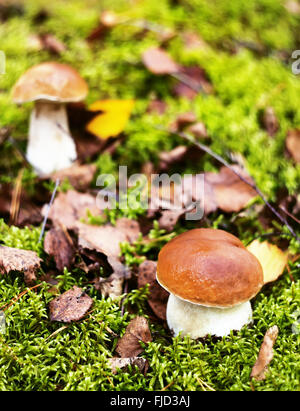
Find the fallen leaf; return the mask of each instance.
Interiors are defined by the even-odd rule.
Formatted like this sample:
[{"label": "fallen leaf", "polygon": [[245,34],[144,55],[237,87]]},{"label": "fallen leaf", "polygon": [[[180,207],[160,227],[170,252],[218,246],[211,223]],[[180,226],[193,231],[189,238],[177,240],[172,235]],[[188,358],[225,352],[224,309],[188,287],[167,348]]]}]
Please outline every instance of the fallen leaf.
[{"label": "fallen leaf", "polygon": [[61,228],[57,227],[54,227],[46,233],[44,241],[44,248],[45,252],[54,257],[57,269],[62,272],[65,267],[69,269],[74,260],[75,254],[75,250],[71,239],[68,233]]},{"label": "fallen leaf", "polygon": [[48,33],[46,34],[42,34],[39,36],[41,40],[43,48],[44,49],[54,54],[60,55],[62,53],[67,49],[66,45],[56,38],[53,34]]},{"label": "fallen leaf", "polygon": [[208,134],[205,126],[204,123],[200,122],[198,122],[188,127],[187,132],[191,133],[192,134],[197,138],[207,138],[208,136]]},{"label": "fallen leaf", "polygon": [[295,130],[290,130],[287,135],[286,142],[286,147],[289,153],[292,157],[294,161],[298,164],[300,163],[300,129],[293,129]]},{"label": "fallen leaf", "polygon": [[135,365],[136,366],[140,372],[146,372],[147,365],[148,363],[146,359],[141,357],[134,357],[124,358],[114,357],[108,359],[108,363],[111,369],[113,374],[116,374],[118,369],[120,369],[124,372],[127,372],[129,367],[131,367],[134,369]]},{"label": "fallen leaf", "polygon": [[12,271],[16,271],[23,272],[24,276],[24,281],[28,284],[36,280],[36,273],[40,266],[41,260],[38,256],[36,252],[28,250],[23,250],[4,246],[0,246],[0,274],[8,274]]},{"label": "fallen leaf", "polygon": [[[102,209],[97,207],[96,197],[86,193],[80,193],[74,190],[70,190],[65,193],[59,192],[54,201],[50,209],[48,218],[52,221],[54,225],[64,226],[68,229],[77,229],[77,224],[81,218],[86,218],[88,209],[92,215],[102,215]],[[45,215],[47,205],[42,208],[42,214]]]},{"label": "fallen leaf", "polygon": [[[179,73],[191,80],[196,88],[202,89],[207,95],[213,92],[213,88],[207,77],[205,70],[198,66],[192,66],[188,67],[181,67]],[[192,100],[198,95],[198,92],[193,89],[184,83],[180,81],[174,85],[173,91],[177,96],[181,97],[185,97]]]},{"label": "fallen leaf", "polygon": [[124,129],[129,119],[132,110],[134,105],[134,100],[98,100],[88,107],[90,111],[103,111],[103,113],[98,115],[92,120],[87,124],[86,129],[91,133],[102,139],[106,139],[110,137],[114,137],[121,133]]},{"label": "fallen leaf", "polygon": [[142,55],[142,59],[143,63],[150,72],[157,75],[171,74],[175,73],[179,71],[179,67],[169,56],[164,50],[155,47],[151,47],[145,51]]},{"label": "fallen leaf", "polygon": [[254,378],[259,381],[265,379],[266,375],[265,375],[268,369],[268,365],[269,365],[273,358],[273,347],[276,341],[279,332],[278,328],[275,324],[274,326],[268,329],[266,333],[256,361],[252,369],[251,373],[250,378]]},{"label": "fallen leaf", "polygon": [[[62,183],[65,179],[69,179],[68,180],[74,189],[78,190],[82,190],[87,189],[90,185],[94,177],[97,168],[96,165],[92,164],[79,165],[75,163],[71,167],[60,170],[53,173],[50,175],[51,180],[55,182],[58,178]],[[49,178],[47,176],[43,178]]]},{"label": "fallen leaf", "polygon": [[263,269],[264,279],[265,284],[276,280],[283,272],[285,268],[288,261],[288,255],[281,250],[275,245],[270,244],[266,241],[262,242],[255,240],[247,246],[248,251],[255,255],[255,256],[260,262]]},{"label": "fallen leaf", "polygon": [[121,277],[114,273],[107,278],[100,277],[95,280],[93,282],[96,289],[100,291],[102,296],[105,298],[109,297],[110,298],[114,299],[122,295],[123,293],[123,289],[124,277],[125,276]]},{"label": "fallen leaf", "polygon": [[[232,212],[238,212],[244,208],[250,201],[257,196],[256,191],[251,187],[240,179],[234,172],[227,167],[223,166],[218,173],[209,172],[205,173],[205,183],[211,185],[215,201],[217,205],[221,210],[229,213]],[[251,177],[243,170],[238,166],[232,166],[236,171],[250,183],[254,183]]]},{"label": "fallen leaf", "polygon": [[108,10],[104,10],[100,15],[99,19],[99,23],[98,26],[94,29],[92,31],[87,38],[87,42],[92,42],[96,40],[100,40],[114,27],[118,24],[120,20],[118,16],[112,11]]},{"label": "fallen leaf", "polygon": [[182,34],[182,36],[185,48],[187,50],[204,49],[208,47],[207,43],[196,33],[195,32],[187,31]]},{"label": "fallen leaf", "polygon": [[125,333],[119,340],[117,344],[116,351],[120,356],[124,358],[131,357],[135,357],[140,354],[143,350],[140,344],[140,341],[147,343],[153,340],[152,339],[151,335],[147,320],[143,316],[139,316],[130,321],[130,322],[126,328]]},{"label": "fallen leaf", "polygon": [[270,136],[274,136],[277,132],[279,129],[279,123],[274,110],[272,107],[267,107],[265,111],[264,112],[262,120],[263,127],[265,128],[267,132]]},{"label": "fallen leaf", "polygon": [[28,48],[32,50],[39,51],[45,50],[57,55],[59,55],[68,49],[66,48],[65,44],[58,40],[54,35],[47,33],[45,34],[41,34],[37,35],[33,34],[28,37],[27,42]]},{"label": "fallen leaf", "polygon": [[[38,225],[42,220],[41,207],[36,205],[34,201],[27,194],[25,189],[21,189],[19,205],[19,209],[15,216],[14,225],[21,227],[28,225]],[[11,210],[14,186],[11,184],[1,184],[0,189],[0,213],[2,217],[9,217]]]},{"label": "fallen leaf", "polygon": [[147,110],[148,113],[153,113],[164,114],[167,108],[167,103],[161,100],[155,99],[150,102],[148,107]]},{"label": "fallen leaf", "polygon": [[157,317],[163,320],[166,320],[166,309],[169,293],[164,289],[160,286],[156,279],[156,274],[157,262],[149,260],[145,260],[139,267],[138,276],[138,288],[142,288],[147,284],[149,284],[149,293],[148,302],[151,308]]},{"label": "fallen leaf", "polygon": [[291,13],[296,15],[300,15],[300,3],[295,0],[287,0],[285,4],[285,8]]},{"label": "fallen leaf", "polygon": [[190,124],[195,122],[197,119],[196,115],[192,112],[184,112],[186,113],[182,113],[177,116],[175,122],[170,126],[170,130],[173,132],[180,131],[185,127]]},{"label": "fallen leaf", "polygon": [[194,163],[198,162],[203,155],[203,153],[200,149],[190,146],[189,147],[180,145],[169,151],[162,151],[159,155],[159,169],[163,171],[168,169],[171,165],[186,162],[190,163]]},{"label": "fallen leaf", "polygon": [[165,210],[161,212],[161,216],[158,221],[160,229],[164,229],[166,232],[170,232],[174,230],[174,228],[178,221],[181,216],[185,214],[187,211],[185,208],[178,210]]},{"label": "fallen leaf", "polygon": [[49,306],[50,312],[50,321],[58,321],[68,323],[72,321],[77,321],[83,318],[90,308],[91,308],[93,301],[82,289],[76,286],[72,286],[74,287],[62,294],[51,301]]},{"label": "fallen leaf", "polygon": [[108,256],[112,256],[118,258],[120,254],[120,243],[124,242],[128,242],[132,243],[138,239],[140,230],[138,222],[126,218],[122,218],[117,221],[115,226],[108,224],[99,226],[81,223],[76,224],[79,232],[78,237],[78,242],[81,247],[93,249],[103,253]]}]

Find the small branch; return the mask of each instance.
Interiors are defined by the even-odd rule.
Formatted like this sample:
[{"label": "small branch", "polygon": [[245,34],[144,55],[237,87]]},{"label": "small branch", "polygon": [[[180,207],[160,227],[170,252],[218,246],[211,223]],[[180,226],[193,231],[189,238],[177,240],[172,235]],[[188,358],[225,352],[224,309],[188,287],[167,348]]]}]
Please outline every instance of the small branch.
[{"label": "small branch", "polygon": [[241,180],[255,191],[265,204],[272,212],[281,222],[281,223],[285,225],[295,239],[300,243],[300,239],[289,224],[284,217],[281,216],[275,208],[271,205],[262,192],[255,184],[250,183],[247,179],[242,176],[224,159],[213,151],[208,147],[196,141],[190,136],[184,133],[180,132],[174,132],[162,127],[159,127],[160,130],[179,136],[188,141],[192,143],[218,161],[223,165],[228,168]]},{"label": "small branch", "polygon": [[58,178],[56,181],[55,187],[52,194],[50,201],[47,207],[47,211],[46,211],[42,226],[41,232],[39,238],[38,243],[40,243],[42,239],[45,229],[46,223],[48,219],[49,212],[54,200],[56,193],[57,190],[60,183],[60,181]]},{"label": "small branch", "polygon": [[197,93],[201,92],[201,93],[205,94],[205,92],[203,88],[199,83],[194,80],[189,76],[185,75],[184,73],[178,72],[176,73],[172,73],[169,75],[178,80]]}]

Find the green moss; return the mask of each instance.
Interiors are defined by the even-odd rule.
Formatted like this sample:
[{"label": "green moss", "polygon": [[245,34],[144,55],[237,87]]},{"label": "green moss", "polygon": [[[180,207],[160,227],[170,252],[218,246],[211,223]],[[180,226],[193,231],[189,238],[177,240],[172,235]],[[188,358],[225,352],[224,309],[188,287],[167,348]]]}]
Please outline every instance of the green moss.
[{"label": "green moss", "polygon": [[[90,0],[54,1],[34,0],[24,2],[24,14],[9,19],[0,25],[0,49],[6,52],[6,75],[0,75],[0,126],[7,125],[14,127],[12,133],[21,149],[25,150],[31,103],[18,107],[11,102],[11,88],[21,74],[32,65],[46,60],[57,60],[71,64],[83,75],[90,87],[87,103],[103,98],[132,98],[136,100],[134,111],[124,133],[125,138],[113,156],[104,153],[95,162],[99,173],[117,173],[118,164],[129,166],[129,174],[138,171],[146,160],[157,162],[160,151],[169,150],[182,143],[181,138],[161,132],[156,126],[168,126],[181,112],[192,111],[204,122],[211,137],[211,148],[228,159],[231,153],[241,153],[252,176],[270,200],[274,200],[279,190],[286,187],[291,194],[299,191],[300,165],[295,166],[284,154],[286,131],[300,126],[299,96],[300,92],[299,79],[291,74],[291,67],[280,59],[280,52],[289,54],[299,46],[300,17],[286,11],[283,0],[226,1],[190,0],[182,2],[163,0],[157,2],[141,1],[131,8],[125,0],[102,1]],[[83,287],[94,300],[94,311],[81,321],[62,328],[62,324],[49,322],[48,305],[53,296],[50,286],[44,283],[35,290],[30,290],[5,311],[7,322],[6,334],[0,336],[0,390],[136,390],[141,389],[202,390],[201,380],[217,390],[251,390],[249,376],[265,332],[272,324],[277,324],[280,331],[275,347],[275,354],[265,381],[252,383],[256,390],[299,390],[299,336],[291,332],[300,300],[299,265],[295,263],[290,265],[293,284],[287,272],[276,283],[265,287],[253,302],[254,325],[218,341],[210,337],[203,341],[173,338],[158,324],[151,324],[153,342],[146,346],[144,355],[151,365],[146,376],[139,373],[121,372],[113,376],[106,361],[112,356],[118,336],[123,334],[130,318],[138,313],[147,315],[147,290],[132,290],[123,302],[136,314],[121,315],[121,300],[101,299],[80,270],[66,271],[59,277],[58,289],[62,292],[76,284]],[[179,34],[187,30],[196,31],[207,43],[207,49],[187,50],[181,36],[177,36],[167,44],[166,49],[178,62],[188,65],[202,65],[215,89],[212,95],[198,95],[193,101],[174,97],[171,90],[175,80],[168,77],[155,77],[141,65],[141,54],[147,47],[158,44],[157,34],[151,31],[140,37],[138,27],[129,24],[117,26],[98,42],[90,46],[85,39],[97,24],[100,10],[113,9],[130,19],[145,19],[173,29]],[[258,222],[254,207],[250,207],[244,216],[212,214],[210,224],[237,234],[246,244],[255,237],[266,234]],[[40,228],[10,228],[0,221],[0,243],[8,246],[34,250],[44,257],[43,245],[38,243]],[[135,266],[140,262],[136,254],[155,259],[161,246],[169,239],[156,226],[153,230],[151,246],[137,242],[134,246],[124,245],[123,253],[128,264]],[[23,164],[10,141],[0,145],[1,167],[1,182],[13,181]],[[41,32],[51,32],[68,47],[60,57],[32,49],[28,42],[29,36]],[[0,277],[0,307],[6,306],[25,289],[21,273]],[[270,138],[260,124],[260,113],[269,105],[273,107],[281,127],[274,138]],[[206,154],[199,162],[179,171],[188,172],[215,170],[217,165]],[[162,115],[147,113],[149,98],[158,98],[167,102],[167,111]],[[22,178],[24,186],[30,194],[35,190],[34,173],[27,167]],[[234,54],[237,40],[249,42],[253,49],[263,49],[262,53],[242,47]],[[35,17],[42,7],[50,16],[40,25],[36,24]],[[190,222],[176,225],[175,233],[194,227]],[[299,245],[291,240],[289,249],[299,253]],[[112,221],[121,214],[112,213],[109,217]],[[49,193],[53,190],[53,184],[48,184]],[[129,216],[137,219],[139,213]]]}]

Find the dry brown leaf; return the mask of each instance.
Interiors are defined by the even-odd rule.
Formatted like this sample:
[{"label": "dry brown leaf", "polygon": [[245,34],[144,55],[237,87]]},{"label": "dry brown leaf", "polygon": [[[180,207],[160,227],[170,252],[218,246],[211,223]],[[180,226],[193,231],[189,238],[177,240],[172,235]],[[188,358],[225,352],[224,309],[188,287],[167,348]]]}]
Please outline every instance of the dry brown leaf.
[{"label": "dry brown leaf", "polygon": [[113,299],[118,297],[123,294],[123,284],[125,279],[129,279],[131,276],[131,271],[121,263],[114,257],[108,256],[107,261],[113,272],[110,276],[106,278],[100,277],[96,278],[93,282],[96,289],[100,291],[103,297],[109,297]]},{"label": "dry brown leaf", "polygon": [[80,288],[74,285],[73,288],[60,295],[50,302],[49,308],[50,310],[50,321],[58,321],[68,323],[72,321],[77,321],[83,318],[84,316],[92,306],[93,300]]},{"label": "dry brown leaf", "polygon": [[285,268],[288,261],[288,255],[281,250],[275,245],[270,244],[266,241],[262,242],[255,240],[247,246],[248,251],[255,255],[261,264],[263,269],[264,279],[265,284],[276,280],[283,272]]},{"label": "dry brown leaf", "polygon": [[187,211],[184,207],[183,209],[175,210],[165,210],[161,212],[161,216],[158,221],[159,223],[159,227],[162,229],[166,230],[166,232],[172,232],[174,228],[181,216],[185,214]]},{"label": "dry brown leaf", "polygon": [[79,231],[79,237],[78,241],[80,246],[84,248],[94,249],[108,256],[119,257],[120,253],[120,242],[132,242],[138,239],[140,230],[138,222],[125,218],[117,220],[115,227],[109,224],[98,226],[81,223],[77,223],[78,233]]},{"label": "dry brown leaf", "polygon": [[185,48],[187,50],[204,49],[208,47],[208,44],[200,37],[198,33],[187,31],[182,34],[182,36]]},{"label": "dry brown leaf", "polygon": [[175,122],[170,126],[170,130],[173,132],[180,131],[185,127],[190,124],[195,122],[197,119],[197,118],[193,112],[184,112],[186,113],[182,113],[177,116]]},{"label": "dry brown leaf", "polygon": [[263,125],[267,132],[270,136],[274,136],[275,135],[279,128],[279,123],[274,110],[272,107],[267,107],[263,115],[262,121]]},{"label": "dry brown leaf", "polygon": [[[74,190],[70,190],[65,193],[59,192],[54,201],[50,209],[49,215],[49,219],[51,219],[54,225],[64,226],[68,229],[76,229],[76,225],[81,218],[86,218],[88,209],[92,215],[101,215],[102,211],[97,207],[96,199],[97,198],[89,194],[84,193],[80,193]],[[45,205],[42,211],[44,216],[46,211]]]},{"label": "dry brown leaf", "polygon": [[41,260],[38,256],[35,251],[23,250],[4,246],[0,246],[0,274],[8,274],[12,271],[16,271],[23,272],[24,276],[24,281],[28,284],[36,280],[36,272],[40,267]]},{"label": "dry brown leaf", "polygon": [[49,255],[54,257],[57,269],[62,272],[65,267],[69,269],[74,260],[75,254],[75,250],[72,241],[67,232],[62,229],[58,227],[54,227],[46,233],[44,241],[44,249]]},{"label": "dry brown leaf", "polygon": [[142,55],[142,60],[147,69],[152,73],[158,75],[171,74],[175,73],[179,71],[179,67],[169,56],[165,51],[159,48],[151,47],[145,51]]},{"label": "dry brown leaf", "polygon": [[130,321],[130,322],[126,328],[125,334],[119,340],[116,348],[116,352],[123,358],[131,357],[135,357],[140,354],[143,350],[140,344],[140,341],[147,343],[153,340],[152,339],[151,335],[147,320],[143,316],[139,316]]},{"label": "dry brown leaf", "polygon": [[205,126],[204,123],[200,122],[198,122],[188,127],[187,132],[191,133],[192,134],[197,138],[207,138],[208,136],[208,134]]},{"label": "dry brown leaf", "polygon": [[157,263],[154,261],[146,260],[139,266],[138,279],[138,288],[144,287],[147,284],[149,284],[149,293],[148,302],[153,311],[159,319],[166,320],[166,307],[169,295],[167,291],[160,286],[156,279],[156,273]]},{"label": "dry brown leaf", "polygon": [[[180,67],[180,73],[190,79],[197,88],[202,89],[206,94],[212,93],[213,89],[211,84],[208,80],[206,75],[205,70],[198,66],[192,66],[188,67]],[[173,91],[177,96],[181,97],[185,97],[192,100],[198,95],[198,92],[182,82],[179,82],[174,85]]]},{"label": "dry brown leaf", "polygon": [[294,161],[298,164],[300,163],[300,129],[293,129],[295,130],[290,130],[287,135],[286,142],[286,147],[289,153],[292,157]]},{"label": "dry brown leaf", "polygon": [[279,332],[278,328],[275,324],[274,326],[268,329],[266,333],[256,361],[252,369],[251,373],[250,378],[254,378],[259,381],[260,380],[264,380],[266,376],[266,373],[268,369],[268,365],[269,365],[273,358],[273,347],[276,341]]},{"label": "dry brown leaf", "polygon": [[147,112],[150,113],[164,114],[167,108],[167,103],[161,100],[156,99],[151,101],[150,101],[149,105],[147,109]]},{"label": "dry brown leaf", "polygon": [[147,360],[144,358],[140,357],[136,357],[122,358],[114,357],[109,359],[108,358],[108,363],[111,369],[113,374],[116,374],[118,369],[120,369],[124,372],[128,372],[127,371],[130,365],[133,369],[136,365],[140,372],[146,372],[147,366]]},{"label": "dry brown leaf", "polygon": [[96,40],[101,40],[113,27],[117,25],[120,21],[119,17],[112,11],[108,10],[104,10],[100,15],[99,20],[99,25],[91,32],[87,38],[87,42],[92,42]]},{"label": "dry brown leaf", "polygon": [[57,171],[50,176],[51,180],[55,182],[58,178],[61,181],[68,179],[71,185],[77,190],[83,190],[87,189],[90,185],[94,177],[96,170],[96,165],[92,164],[88,164],[84,165],[73,164],[71,167]]},{"label": "dry brown leaf", "polygon": [[[244,208],[250,201],[257,196],[256,191],[243,181],[230,169],[225,166],[221,168],[219,173],[215,173],[209,172],[205,174],[205,183],[211,185],[213,191],[215,202],[220,209],[226,212],[238,212]],[[249,182],[253,184],[253,180],[238,166],[232,166],[237,172]],[[205,202],[207,199],[205,196]]]},{"label": "dry brown leaf", "polygon": [[291,13],[296,15],[300,15],[300,3],[295,0],[287,0],[285,4],[285,8]]}]

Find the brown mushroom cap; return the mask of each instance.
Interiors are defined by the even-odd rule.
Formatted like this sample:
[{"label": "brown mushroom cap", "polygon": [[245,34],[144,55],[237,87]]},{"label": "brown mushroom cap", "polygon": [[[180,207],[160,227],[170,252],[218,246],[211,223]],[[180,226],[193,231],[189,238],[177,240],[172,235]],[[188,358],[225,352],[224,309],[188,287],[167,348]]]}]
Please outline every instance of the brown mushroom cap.
[{"label": "brown mushroom cap", "polygon": [[248,301],[257,294],[263,284],[263,270],[257,258],[247,250],[238,238],[222,230],[201,228],[191,230],[179,235],[164,246],[158,255],[157,276],[158,282],[168,291],[176,296],[189,302],[206,306],[226,308]]},{"label": "brown mushroom cap", "polygon": [[76,102],[82,100],[86,97],[88,90],[87,84],[73,68],[67,65],[54,62],[47,62],[32,67],[21,76],[15,85],[12,92],[12,98],[15,103],[23,103],[31,101],[43,100],[57,102],[61,102],[65,103],[70,102]]}]

